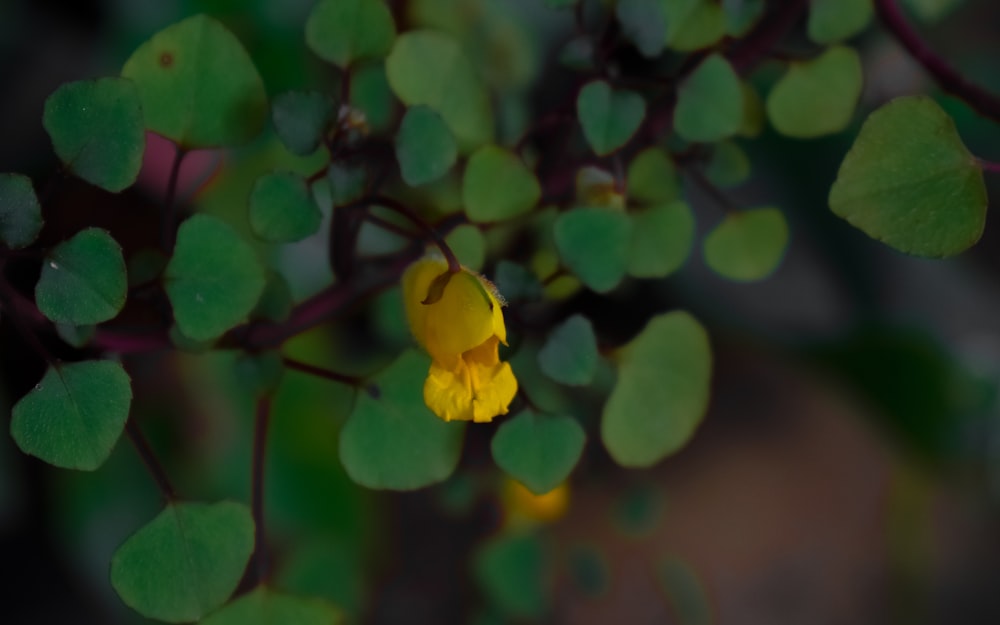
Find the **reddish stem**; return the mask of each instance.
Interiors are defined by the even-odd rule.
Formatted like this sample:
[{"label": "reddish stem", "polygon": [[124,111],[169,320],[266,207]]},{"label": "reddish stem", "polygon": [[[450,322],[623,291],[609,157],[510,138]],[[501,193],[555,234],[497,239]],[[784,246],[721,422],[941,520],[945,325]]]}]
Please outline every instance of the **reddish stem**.
[{"label": "reddish stem", "polygon": [[253,570],[256,576],[256,585],[266,581],[269,562],[266,538],[264,506],[264,475],[266,444],[271,412],[271,399],[266,395],[257,400],[251,472],[251,510],[255,525],[255,546],[253,558]]},{"label": "reddish stem", "polygon": [[168,502],[173,501],[176,497],[175,491],[164,470],[144,435],[133,417],[129,417],[125,426],[126,433],[164,498]]},{"label": "reddish stem", "polygon": [[443,254],[448,264],[449,272],[456,273],[461,272],[461,265],[443,237],[433,228],[408,207],[392,198],[384,196],[377,196],[371,199],[370,204],[376,204],[394,211],[404,216],[427,234]]},{"label": "reddish stem", "polygon": [[322,378],[345,384],[351,386],[357,386],[362,382],[361,378],[344,374],[286,357],[283,360],[284,364],[291,369],[299,371]]},{"label": "reddish stem", "polygon": [[164,205],[161,214],[161,248],[168,256],[173,250],[176,233],[176,210],[175,201],[181,164],[187,152],[182,147],[178,146],[172,163],[167,186]]}]

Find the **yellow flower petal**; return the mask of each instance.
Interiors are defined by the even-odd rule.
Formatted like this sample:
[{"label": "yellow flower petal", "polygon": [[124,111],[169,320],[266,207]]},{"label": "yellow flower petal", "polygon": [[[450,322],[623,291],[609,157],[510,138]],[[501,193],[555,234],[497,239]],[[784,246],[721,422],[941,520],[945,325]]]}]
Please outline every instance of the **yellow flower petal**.
[{"label": "yellow flower petal", "polygon": [[469,420],[477,422],[490,422],[495,416],[506,414],[517,390],[517,382],[509,363],[498,361],[498,339],[494,336],[480,346],[463,354],[454,370],[447,368],[436,361],[432,363],[424,388],[424,399],[429,408],[446,421],[455,420]]}]

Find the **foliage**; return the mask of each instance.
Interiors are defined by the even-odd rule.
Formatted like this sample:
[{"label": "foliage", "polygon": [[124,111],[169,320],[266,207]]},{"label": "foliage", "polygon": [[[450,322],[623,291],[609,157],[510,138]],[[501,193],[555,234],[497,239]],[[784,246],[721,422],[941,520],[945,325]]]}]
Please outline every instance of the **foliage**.
[{"label": "foliage", "polygon": [[[295,37],[302,53],[325,74],[275,89],[264,53],[245,48],[237,20],[191,15],[147,37],[126,59],[119,75],[76,81],[57,87],[38,113],[52,143],[53,164],[105,201],[153,199],[159,218],[94,222],[82,211],[69,220],[21,173],[0,173],[0,307],[45,374],[15,401],[10,413],[10,437],[24,453],[66,470],[93,471],[110,462],[123,432],[150,472],[165,507],[116,549],[109,582],[124,603],[144,617],[174,623],[335,623],[358,615],[301,568],[272,577],[271,550],[300,553],[314,530],[378,490],[450,489],[452,504],[499,476],[527,492],[527,501],[564,503],[567,485],[581,473],[577,467],[607,456],[622,468],[652,467],[676,453],[695,436],[709,408],[714,356],[709,324],[698,319],[710,306],[661,296],[695,251],[710,273],[683,280],[737,283],[764,281],[781,270],[803,213],[790,194],[758,199],[742,185],[756,179],[760,144],[830,137],[851,141],[829,193],[829,210],[868,236],[906,254],[943,258],[967,251],[985,231],[987,193],[982,170],[1000,168],[982,161],[964,143],[949,112],[927,94],[880,102],[861,123],[865,61],[855,39],[878,17],[949,91],[1000,121],[996,100],[946,65],[930,61],[893,1],[547,0],[525,9],[489,0],[319,0],[307,13]],[[480,545],[468,564],[485,607],[506,619],[543,620],[549,609],[550,555],[532,526],[509,528]],[[301,503],[302,518],[268,524],[269,426],[300,372],[336,387],[335,400],[312,403],[324,418],[310,425],[277,425],[314,453],[301,473],[340,477],[341,484],[324,482]],[[206,421],[189,430],[171,420],[172,435],[209,433],[198,444],[218,447],[215,463],[227,467],[200,483],[201,466],[161,462],[162,448],[144,438],[152,403],[129,375],[177,368],[198,379],[179,382],[168,412],[190,404]],[[704,588],[679,559],[662,560],[652,569],[677,612],[706,623]],[[196,190],[184,177],[205,149],[219,159],[210,185]],[[151,193],[140,173],[169,145],[163,188]],[[416,294],[400,278],[426,254],[438,258]],[[447,422],[442,405],[468,405],[477,422],[498,417],[499,426]],[[490,380],[502,378],[512,397],[481,419]],[[590,551],[577,558],[592,586],[603,586],[603,567]],[[343,569],[353,574],[360,556],[334,544]],[[250,506],[232,475],[249,463]],[[405,320],[431,357],[409,347]],[[247,439],[238,453],[211,437]],[[491,478],[480,479],[488,436]],[[310,590],[282,588],[280,580],[300,579]],[[454,338],[484,332],[459,346]]]}]

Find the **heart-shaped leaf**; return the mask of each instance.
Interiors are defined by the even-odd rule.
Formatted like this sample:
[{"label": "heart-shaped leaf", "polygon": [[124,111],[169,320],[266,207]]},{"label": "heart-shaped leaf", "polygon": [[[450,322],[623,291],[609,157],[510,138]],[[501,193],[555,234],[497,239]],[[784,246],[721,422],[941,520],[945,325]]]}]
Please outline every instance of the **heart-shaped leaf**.
[{"label": "heart-shaped leaf", "polygon": [[0,239],[9,249],[19,249],[31,244],[37,237],[43,225],[40,206],[31,181],[26,175],[13,173],[0,173]]},{"label": "heart-shaped leaf", "polygon": [[570,317],[551,332],[538,355],[539,364],[543,372],[555,381],[568,385],[579,386],[590,384],[596,372],[598,363],[597,341],[590,321],[584,316],[577,314]]},{"label": "heart-shaped leaf", "polygon": [[386,61],[386,71],[389,84],[399,99],[409,106],[426,105],[438,112],[454,134],[462,151],[466,153],[491,140],[493,136],[493,114],[488,92],[468,57],[456,41],[444,33],[428,30],[416,30],[400,35]]},{"label": "heart-shaped leaf", "polygon": [[631,231],[631,223],[627,215],[620,210],[597,207],[580,207],[560,214],[554,225],[553,236],[559,255],[563,262],[583,283],[596,292],[604,293],[613,290],[625,275],[628,260]]},{"label": "heart-shaped leaf", "polygon": [[50,367],[41,381],[13,407],[10,427],[12,437],[22,451],[57,467],[91,471],[98,468],[107,459],[123,430],[129,413],[132,396],[130,380],[120,364],[109,361],[83,361]]},{"label": "heart-shaped leaf", "polygon": [[233,502],[221,502],[213,504],[171,502],[160,514],[130,537],[114,554],[111,564],[111,584],[124,602],[145,617],[175,623],[197,621],[223,604],[236,588],[252,552],[254,541],[254,522],[246,506]]},{"label": "heart-shaped leaf", "polygon": [[646,57],[653,58],[659,55],[665,47],[667,30],[664,3],[660,0],[619,0],[615,8],[617,18],[622,28],[623,34],[634,43],[637,49]]},{"label": "heart-shaped leaf", "polygon": [[395,26],[391,13],[383,0],[322,0],[315,5],[306,22],[306,41],[309,48],[321,58],[344,68],[359,60],[384,57],[389,52],[396,34]]},{"label": "heart-shaped leaf", "polygon": [[619,352],[617,382],[604,408],[601,427],[602,440],[612,457],[623,467],[646,467],[677,451],[688,441],[707,410],[711,372],[711,351],[706,332],[699,322],[686,312],[676,311],[654,317],[640,333]]},{"label": "heart-shaped leaf", "polygon": [[486,597],[502,612],[518,620],[538,621],[547,608],[549,597],[546,587],[546,558],[540,538],[536,534],[524,533],[509,533],[494,537],[480,546],[473,559],[474,574]]},{"label": "heart-shaped leaf", "polygon": [[632,238],[629,247],[627,269],[628,274],[637,278],[661,278],[669,275],[681,267],[689,255],[694,242],[695,230],[695,219],[689,206],[685,202],[675,201],[666,204],[654,206],[630,213]]},{"label": "heart-shaped leaf", "polygon": [[675,166],[669,156],[660,148],[647,148],[634,157],[629,165],[627,173],[627,185],[629,197],[638,201],[653,203],[671,201],[677,198],[679,194],[679,185]]},{"label": "heart-shaped leaf", "polygon": [[145,147],[144,121],[137,89],[131,81],[119,78],[102,78],[64,84],[46,99],[43,117],[43,124],[52,141],[55,152],[71,171],[84,180],[112,192],[118,192],[132,185],[138,176]]},{"label": "heart-shaped leaf", "polygon": [[668,0],[664,4],[667,31],[666,36],[669,47],[678,51],[689,51],[708,47],[720,40],[726,32],[727,18],[724,8],[717,0]]},{"label": "heart-shaped leaf", "polygon": [[916,96],[896,99],[872,113],[866,121],[841,166],[829,196],[830,210],[870,236],[902,252],[919,256],[940,257],[955,255],[969,248],[980,238],[985,225],[987,196],[980,165],[962,142],[951,118],[929,97]]},{"label": "heart-shaped leaf", "polygon": [[96,324],[114,318],[124,305],[127,291],[126,268],[120,245],[105,231],[97,228],[89,228],[53,248],[46,257],[35,292],[36,302],[40,311],[53,322],[76,325]]},{"label": "heart-shaped leaf", "polygon": [[504,421],[494,436],[491,444],[492,454],[498,466],[523,484],[536,495],[543,495],[560,485],[570,474],[580,458],[586,438],[583,428],[570,416],[539,414],[526,409],[511,420]]},{"label": "heart-shaped leaf", "polygon": [[253,309],[264,289],[265,279],[263,270],[252,248],[229,226],[215,217],[197,214],[182,223],[178,231],[175,249],[165,271],[166,282],[165,287],[172,306],[177,325],[184,335],[197,341],[214,339],[246,318]]},{"label": "heart-shaped leaf", "polygon": [[861,94],[863,77],[861,63],[857,53],[851,48],[844,46],[833,46],[818,57],[804,62],[793,62],[784,76],[777,82],[767,98],[766,108],[770,121],[778,131],[788,136],[803,138],[811,138],[839,132],[849,125]]},{"label": "heart-shaped leaf", "polygon": [[677,103],[674,112],[674,125],[677,132],[684,139],[694,142],[718,141],[734,134],[741,128],[744,118],[744,95],[739,78],[728,61],[716,53],[705,58],[679,86]]},{"label": "heart-shaped leaf", "polygon": [[624,146],[640,126],[645,116],[646,106],[645,102],[639,94],[629,91],[614,91],[606,81],[592,81],[582,88],[577,99],[577,115],[586,138],[595,153],[601,156],[609,154]]},{"label": "heart-shaped leaf", "polygon": [[261,78],[247,52],[233,34],[215,19],[202,15],[195,15],[164,29],[139,47],[126,62],[122,70],[122,76],[131,79],[137,85],[147,128],[175,142],[185,149],[193,149],[243,144],[255,137],[262,128],[267,116],[267,95]]},{"label": "heart-shaped leaf", "polygon": [[463,176],[462,196],[467,216],[474,222],[492,222],[504,220],[527,212],[533,208],[541,196],[541,188],[533,172],[528,169],[517,155],[495,145],[486,145],[477,150],[470,158]]},{"label": "heart-shaped leaf", "polygon": [[873,13],[872,0],[811,0],[809,7],[809,14],[807,26],[809,38],[815,42],[824,45],[844,40],[854,36],[864,30],[871,20]]},{"label": "heart-shaped leaf", "polygon": [[359,392],[353,409],[340,434],[340,456],[348,475],[357,483],[376,489],[409,490],[420,488],[446,479],[455,469],[460,455],[465,423],[447,422],[440,419],[426,407],[423,398],[423,388],[429,365],[428,358],[410,349],[373,379],[369,387]]},{"label": "heart-shaped leaf", "polygon": [[259,177],[251,192],[249,200],[249,221],[251,229],[257,237],[265,241],[281,243],[299,241],[317,232],[322,218],[322,214],[313,198],[307,183],[300,175],[289,172],[272,172]]},{"label": "heart-shaped leaf", "polygon": [[720,275],[736,281],[750,281],[759,280],[771,274],[780,263],[788,243],[789,231],[783,214],[776,208],[759,208],[730,214],[705,237],[704,244],[704,253],[706,264]]},{"label": "heart-shaped leaf", "polygon": [[396,154],[403,180],[410,186],[417,186],[431,182],[444,176],[455,163],[457,156],[457,145],[454,137],[440,115],[427,106],[415,106],[409,108],[402,121],[396,139]]},{"label": "heart-shaped leaf", "polygon": [[284,145],[294,154],[305,156],[313,153],[318,147],[323,138],[325,132],[334,117],[334,104],[330,97],[321,93],[309,91],[304,92],[292,91],[278,95],[273,101],[272,118],[276,133]]}]

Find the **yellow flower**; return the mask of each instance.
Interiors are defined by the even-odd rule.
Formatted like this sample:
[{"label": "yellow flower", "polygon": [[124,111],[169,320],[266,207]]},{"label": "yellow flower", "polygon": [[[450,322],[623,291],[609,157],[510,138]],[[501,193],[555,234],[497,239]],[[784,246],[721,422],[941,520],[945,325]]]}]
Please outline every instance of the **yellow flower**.
[{"label": "yellow flower", "polygon": [[517,389],[517,382],[509,363],[499,361],[499,343],[506,343],[506,332],[502,310],[503,303],[493,284],[466,269],[446,277],[449,265],[442,259],[431,256],[415,262],[404,273],[402,282],[404,303],[411,330],[417,341],[433,358],[424,387],[424,401],[433,412],[446,421],[457,420],[488,422],[498,415],[506,414]]}]

